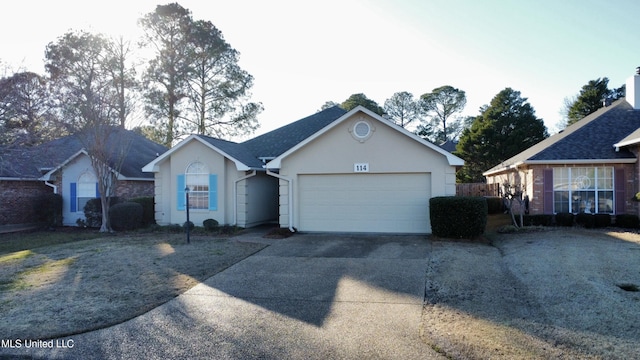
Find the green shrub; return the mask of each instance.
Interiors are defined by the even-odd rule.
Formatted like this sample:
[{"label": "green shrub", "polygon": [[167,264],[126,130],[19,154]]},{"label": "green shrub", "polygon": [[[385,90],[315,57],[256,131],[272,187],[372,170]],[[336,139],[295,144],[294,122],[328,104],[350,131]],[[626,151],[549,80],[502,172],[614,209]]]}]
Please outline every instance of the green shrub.
[{"label": "green shrub", "polygon": [[53,227],[62,225],[62,218],[63,202],[61,194],[47,193],[37,196],[34,202],[34,207],[38,216],[37,221],[44,223],[48,226],[52,226]]},{"label": "green shrub", "polygon": [[[100,198],[95,198],[87,201],[83,209],[85,217],[84,223],[86,227],[97,228],[101,227],[102,223],[102,209],[101,202]],[[112,197],[110,200],[110,206],[115,205],[122,201],[117,197]]]},{"label": "green shrub", "polygon": [[504,211],[504,202],[502,197],[484,197],[487,201],[488,210],[488,214],[496,214],[500,213]]},{"label": "green shrub", "polygon": [[110,206],[109,217],[111,226],[114,230],[121,231],[133,230],[142,226],[143,216],[143,207],[141,204],[134,202],[123,202]]},{"label": "green shrub", "polygon": [[[551,226],[553,223],[553,215],[549,214],[523,214],[523,220],[524,226]],[[519,215],[516,214],[515,218],[519,224]]]},{"label": "green shrub", "polygon": [[577,213],[579,214],[575,215],[575,220],[576,224],[586,228],[594,228],[595,226],[595,218],[593,214],[587,213]]},{"label": "green shrub", "polygon": [[616,215],[615,224],[618,227],[631,229],[635,229],[640,227],[640,219],[637,215],[631,214],[619,214],[621,215]]},{"label": "green shrub", "polygon": [[143,208],[142,226],[145,227],[155,224],[155,202],[154,197],[137,197],[139,198],[134,198],[129,201],[141,204]]},{"label": "green shrub", "polygon": [[241,229],[241,228],[232,225],[226,224],[222,226],[221,226],[219,230],[220,234],[229,235],[231,235],[235,233]]},{"label": "green shrub", "polygon": [[486,226],[488,209],[487,200],[483,197],[456,196],[454,197],[435,197],[430,199],[430,216],[432,232],[435,236],[447,238],[473,238],[483,234]]},{"label": "green shrub", "polygon": [[189,230],[193,230],[195,227],[194,223],[192,221],[188,221],[183,223],[182,228],[186,230],[188,226]]},{"label": "green shrub", "polygon": [[83,209],[85,217],[85,221],[84,222],[85,226],[93,228],[99,228],[102,223],[102,211],[101,202],[99,198],[95,198],[87,201]]},{"label": "green shrub", "polygon": [[177,224],[172,224],[167,226],[166,225],[167,230],[171,233],[179,233],[183,232],[183,228],[181,225]]},{"label": "green shrub", "polygon": [[569,227],[574,225],[574,214],[570,213],[557,213],[555,217],[557,226],[564,226]]},{"label": "green shrub", "polygon": [[530,226],[551,226],[553,223],[553,215],[551,214],[535,214],[533,215],[526,215],[529,217],[530,221]]},{"label": "green shrub", "polygon": [[598,228],[602,228],[611,226],[612,222],[611,215],[609,214],[594,214],[595,223],[595,227]]},{"label": "green shrub", "polygon": [[213,219],[207,219],[203,221],[203,227],[208,231],[217,231],[219,228],[219,224],[217,220]]}]

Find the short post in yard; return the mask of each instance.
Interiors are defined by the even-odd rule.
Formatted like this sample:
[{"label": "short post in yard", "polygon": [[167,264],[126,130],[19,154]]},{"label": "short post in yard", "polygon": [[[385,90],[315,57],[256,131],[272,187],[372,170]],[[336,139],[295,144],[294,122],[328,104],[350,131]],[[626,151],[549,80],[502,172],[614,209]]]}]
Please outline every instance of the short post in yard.
[{"label": "short post in yard", "polygon": [[185,187],[186,205],[186,224],[185,222],[186,228],[187,244],[191,243],[190,242],[190,224],[189,207],[190,209],[189,200],[189,194],[190,190],[189,187]]}]

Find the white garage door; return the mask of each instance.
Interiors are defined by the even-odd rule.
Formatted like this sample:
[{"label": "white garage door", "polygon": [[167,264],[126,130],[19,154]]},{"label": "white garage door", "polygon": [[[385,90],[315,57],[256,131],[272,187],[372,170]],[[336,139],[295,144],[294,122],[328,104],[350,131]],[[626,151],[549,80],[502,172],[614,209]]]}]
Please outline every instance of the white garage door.
[{"label": "white garage door", "polygon": [[299,199],[299,231],[375,232],[416,233],[430,233],[429,204],[431,193],[430,173],[408,173],[406,174],[348,174],[326,175],[300,175],[298,179]]}]

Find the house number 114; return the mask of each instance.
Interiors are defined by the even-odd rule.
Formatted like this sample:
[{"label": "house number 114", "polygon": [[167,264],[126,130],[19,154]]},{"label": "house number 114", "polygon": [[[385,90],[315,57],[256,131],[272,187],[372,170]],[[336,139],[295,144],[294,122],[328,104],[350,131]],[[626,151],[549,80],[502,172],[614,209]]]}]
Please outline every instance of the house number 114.
[{"label": "house number 114", "polygon": [[369,164],[367,163],[355,163],[354,166],[354,172],[369,172]]}]

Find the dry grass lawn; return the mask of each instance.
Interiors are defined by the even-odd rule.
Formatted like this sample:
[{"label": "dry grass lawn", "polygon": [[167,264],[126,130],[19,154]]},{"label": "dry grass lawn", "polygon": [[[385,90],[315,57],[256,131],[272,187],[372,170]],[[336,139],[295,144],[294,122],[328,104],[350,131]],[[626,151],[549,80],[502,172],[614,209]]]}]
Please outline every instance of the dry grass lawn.
[{"label": "dry grass lawn", "polygon": [[[40,234],[23,234],[24,242],[19,243],[5,235],[0,236],[0,332],[5,338],[24,339],[46,339],[84,332],[113,325],[125,321],[150,310],[182,293],[200,282],[265,247],[261,244],[237,242],[232,238],[216,238],[209,236],[191,236],[191,244],[186,244],[184,234],[109,235],[86,240],[79,240],[78,234],[67,235],[67,240],[46,241],[46,232],[44,236]],[[27,245],[31,235],[33,246]],[[89,238],[99,235],[87,233]]]}]

